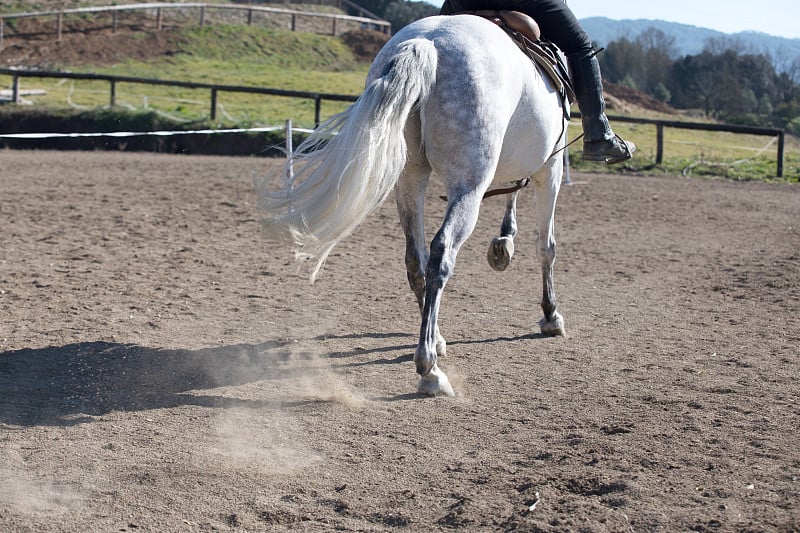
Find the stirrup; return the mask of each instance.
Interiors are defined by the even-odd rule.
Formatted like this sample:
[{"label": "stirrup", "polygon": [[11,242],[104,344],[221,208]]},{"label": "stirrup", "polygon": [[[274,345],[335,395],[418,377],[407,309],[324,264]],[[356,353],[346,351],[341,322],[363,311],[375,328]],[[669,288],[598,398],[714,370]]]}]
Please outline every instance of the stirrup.
[{"label": "stirrup", "polygon": [[[582,159],[588,161],[599,161],[604,162],[608,165],[617,164],[631,159],[636,147],[634,143],[626,141],[616,134],[613,138],[601,141],[584,141],[584,150],[582,155]],[[587,150],[590,145],[595,145],[595,151]]]}]

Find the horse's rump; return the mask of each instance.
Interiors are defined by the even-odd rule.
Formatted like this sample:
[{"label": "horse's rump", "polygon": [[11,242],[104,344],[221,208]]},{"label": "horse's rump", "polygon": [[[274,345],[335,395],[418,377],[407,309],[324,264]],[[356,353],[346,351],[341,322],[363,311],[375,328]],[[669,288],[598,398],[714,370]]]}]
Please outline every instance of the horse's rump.
[{"label": "horse's rump", "polygon": [[[553,152],[560,141],[565,117],[558,89],[498,26],[485,19],[469,15],[453,15],[427,18],[405,27],[392,38],[376,57],[368,75],[367,86],[381,75],[403,42],[414,39],[430,40],[434,45],[438,59],[436,81],[428,101],[420,103],[421,138],[426,155],[437,174],[444,175],[447,167],[472,166],[474,148],[494,145],[499,137],[502,141],[502,152],[490,155],[498,165],[498,180],[511,181],[535,173]],[[536,127],[541,122],[556,124],[554,129]]]}]

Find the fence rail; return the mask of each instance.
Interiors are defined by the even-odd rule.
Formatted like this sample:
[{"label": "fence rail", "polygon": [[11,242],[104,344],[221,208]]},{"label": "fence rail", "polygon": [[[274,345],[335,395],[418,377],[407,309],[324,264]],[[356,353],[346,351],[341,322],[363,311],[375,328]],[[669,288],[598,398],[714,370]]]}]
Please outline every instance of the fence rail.
[{"label": "fence rail", "polygon": [[[197,89],[205,89],[210,91],[210,104],[209,115],[212,120],[216,119],[218,92],[246,93],[312,99],[315,103],[315,124],[320,124],[321,104],[322,100],[353,102],[358,96],[267,88],[155,79],[88,73],[76,73],[0,68],[0,75],[8,75],[12,77],[12,102],[20,102],[20,78],[48,78],[105,81],[109,83],[109,105],[116,106],[116,84],[124,83],[170,86]],[[718,124],[687,122],[617,116],[610,116],[611,121],[651,125],[656,126],[657,147],[655,164],[663,163],[664,147],[664,128],[670,128],[769,136],[778,138],[776,169],[776,177],[783,177],[784,167],[785,132],[780,129]],[[580,113],[573,113],[573,117],[580,118]]]},{"label": "fence rail", "polygon": [[[784,167],[785,131],[781,129],[707,123],[702,123],[639,118],[620,116],[609,116],[609,121],[624,122],[637,124],[654,125],[656,129],[656,165],[663,163],[664,147],[664,132],[665,128],[708,131],[717,132],[725,132],[737,134],[745,134],[777,137],[776,176],[783,177]],[[581,114],[576,112],[571,115],[576,118],[580,118]]]},{"label": "fence rail", "polygon": [[[246,12],[248,25],[253,23],[253,13],[289,15],[291,20],[290,27],[294,32],[298,17],[330,19],[331,23],[331,35],[337,35],[337,22],[346,21],[374,28],[385,33],[390,33],[391,27],[389,22],[376,17],[371,12],[361,9],[358,13],[369,16],[356,16],[328,13],[321,13],[260,6],[189,2],[185,3],[144,3],[109,6],[98,6],[37,12],[9,13],[0,13],[0,47],[3,43],[6,21],[25,18],[56,17],[54,32],[56,41],[62,40],[65,15],[110,13],[112,17],[112,30],[116,33],[118,25],[117,14],[123,11],[156,11],[155,29],[161,30],[164,22],[163,13],[168,10],[181,10],[192,9],[197,10],[197,19],[200,26],[205,24],[206,12],[210,10],[225,10]],[[347,0],[335,0],[338,5],[345,5],[349,7],[356,6]]]},{"label": "fence rail", "polygon": [[256,87],[204,83],[173,80],[167,80],[89,73],[54,72],[50,71],[26,70],[0,68],[0,75],[12,75],[12,89],[11,102],[19,102],[20,94],[20,78],[47,78],[104,81],[109,83],[109,105],[113,107],[116,103],[116,87],[118,83],[126,83],[180,87],[192,89],[205,89],[210,91],[210,118],[215,121],[217,110],[217,96],[219,92],[246,93],[289,97],[315,100],[315,124],[320,124],[321,104],[322,100],[351,102],[356,100],[358,96]]}]

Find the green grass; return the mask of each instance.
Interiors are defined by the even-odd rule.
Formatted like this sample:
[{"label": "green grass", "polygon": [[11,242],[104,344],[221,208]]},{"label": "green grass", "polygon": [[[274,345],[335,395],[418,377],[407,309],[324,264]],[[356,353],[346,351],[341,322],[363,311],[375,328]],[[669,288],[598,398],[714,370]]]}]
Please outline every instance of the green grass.
[{"label": "green grass", "polygon": [[[273,88],[324,93],[358,95],[362,90],[368,66],[357,62],[349,49],[337,38],[285,30],[234,25],[215,25],[181,30],[174,36],[181,44],[179,53],[150,62],[129,61],[112,66],[68,65],[63,69],[75,72],[91,72],[148,78]],[[219,126],[280,124],[290,117],[297,126],[310,127],[314,125],[314,101],[296,98],[220,92],[218,96],[217,118]],[[116,87],[116,103],[124,109],[162,112],[178,121],[200,121],[210,115],[210,91],[127,83]],[[46,95],[28,97],[36,106],[90,108],[109,105],[109,86],[107,82],[26,78],[22,80],[22,88],[45,89]],[[327,117],[345,109],[347,102],[322,101],[322,117]],[[0,85],[11,86],[10,76],[0,76]]]},{"label": "green grass", "polygon": [[[616,133],[636,144],[637,150],[633,160],[611,168],[604,164],[580,161],[580,141],[570,151],[570,165],[575,170],[589,172],[606,172],[610,169],[625,172],[648,174],[682,174],[690,176],[716,176],[739,180],[775,180],[777,173],[777,138],[762,136],[670,128],[664,130],[663,164],[656,165],[657,140],[655,126],[617,122],[612,124]],[[800,141],[787,135],[784,156],[783,180],[797,182],[800,178]],[[574,119],[570,124],[568,134],[570,141],[581,133],[579,121]],[[671,117],[672,120],[681,120],[681,117]]]}]

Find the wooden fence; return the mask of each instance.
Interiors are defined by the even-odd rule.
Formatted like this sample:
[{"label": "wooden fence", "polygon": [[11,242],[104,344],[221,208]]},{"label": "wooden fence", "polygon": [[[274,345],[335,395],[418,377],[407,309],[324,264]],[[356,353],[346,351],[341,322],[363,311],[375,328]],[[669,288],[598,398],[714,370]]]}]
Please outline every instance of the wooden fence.
[{"label": "wooden fence", "polygon": [[[222,92],[248,93],[310,99],[315,101],[315,123],[320,124],[321,104],[322,100],[355,102],[357,96],[253,87],[155,79],[88,73],[57,72],[0,68],[0,74],[12,76],[12,102],[20,102],[20,78],[45,78],[91,80],[105,81],[109,83],[109,105],[116,106],[116,84],[121,83],[130,83],[182,87],[194,89],[205,89],[210,91],[210,102],[209,115],[212,120],[216,119],[217,107],[217,93]],[[664,129],[669,128],[770,136],[778,138],[776,169],[776,177],[783,177],[784,165],[785,131],[780,129],[718,124],[700,123],[638,118],[619,116],[610,116],[611,121],[651,125],[656,126],[657,147],[655,164],[663,163],[664,147]],[[573,118],[580,118],[580,113],[573,113]]]},{"label": "wooden fence", "polygon": [[168,11],[194,11],[198,25],[203,26],[206,22],[206,15],[210,10],[243,12],[246,16],[248,26],[253,23],[254,14],[259,13],[266,15],[281,15],[290,17],[290,29],[295,32],[298,18],[309,18],[328,19],[331,24],[331,35],[337,35],[338,24],[344,22],[354,23],[361,27],[368,27],[388,34],[391,30],[390,23],[346,0],[333,0],[338,7],[349,7],[366,16],[354,16],[338,14],[301,11],[280,8],[257,6],[251,4],[245,5],[221,4],[192,2],[182,3],[146,3],[111,6],[99,6],[39,12],[0,14],[0,46],[3,45],[6,21],[27,18],[56,18],[53,32],[55,40],[61,41],[64,30],[64,17],[70,15],[110,14],[112,31],[116,32],[118,28],[118,13],[125,11],[155,12],[154,29],[161,30],[164,24],[164,14]]},{"label": "wooden fence", "polygon": [[[652,125],[656,127],[656,165],[663,163],[664,147],[664,132],[665,128],[708,131],[768,136],[777,138],[776,177],[783,177],[784,169],[785,132],[781,129],[719,124],[661,120],[618,116],[608,116],[612,122],[623,122],[639,124]],[[580,113],[573,113],[572,118],[580,118]]]},{"label": "wooden fence", "polygon": [[0,68],[0,74],[12,76],[12,89],[11,102],[20,102],[20,78],[49,78],[105,81],[109,83],[109,105],[113,107],[116,103],[116,86],[120,83],[125,83],[168,86],[196,89],[205,89],[210,91],[210,102],[209,115],[212,120],[216,120],[217,108],[217,96],[219,92],[246,93],[290,97],[315,100],[315,123],[319,125],[321,112],[321,104],[323,100],[352,102],[356,100],[357,96],[255,87],[203,83],[173,80],[166,80],[88,73],[57,72]]}]

